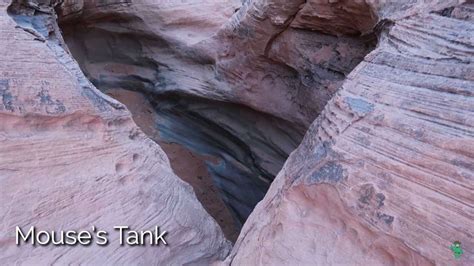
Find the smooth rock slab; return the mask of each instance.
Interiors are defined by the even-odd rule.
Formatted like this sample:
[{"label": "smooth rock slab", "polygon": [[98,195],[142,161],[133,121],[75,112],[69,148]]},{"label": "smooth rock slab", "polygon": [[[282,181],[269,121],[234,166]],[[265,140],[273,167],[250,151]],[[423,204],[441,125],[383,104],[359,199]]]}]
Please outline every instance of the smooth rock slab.
[{"label": "smooth rock slab", "polygon": [[[205,211],[196,198],[191,187],[179,179],[171,170],[166,156],[159,146],[145,136],[133,121],[130,114],[123,105],[97,91],[84,77],[77,64],[68,53],[61,48],[60,41],[45,39],[17,27],[15,21],[5,13],[9,2],[1,1],[0,6],[0,115],[0,259],[1,265],[20,264],[67,264],[71,263],[94,264],[171,264],[180,265],[188,263],[207,264],[225,257],[229,251],[230,245],[215,222]],[[92,226],[109,232],[110,245],[105,246],[47,246],[15,245],[15,226],[26,228],[33,225],[42,230],[91,230]],[[129,226],[137,230],[150,230],[158,226],[167,232],[167,246],[155,246],[133,247],[119,245],[118,234],[113,233],[113,226]]]}]

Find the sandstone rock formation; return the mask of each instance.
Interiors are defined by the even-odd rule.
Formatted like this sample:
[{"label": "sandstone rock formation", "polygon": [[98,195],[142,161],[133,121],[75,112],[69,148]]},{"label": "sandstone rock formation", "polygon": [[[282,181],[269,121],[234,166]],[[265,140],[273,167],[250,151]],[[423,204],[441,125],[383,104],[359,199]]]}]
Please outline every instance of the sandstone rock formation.
[{"label": "sandstone rock formation", "polygon": [[[234,90],[229,89],[229,85],[216,75],[213,63],[211,44],[203,48],[197,41],[215,35],[219,28],[214,26],[220,21],[205,22],[201,10],[194,10],[198,3],[183,5],[170,3],[166,5],[150,4],[122,4],[111,1],[106,6],[93,1],[86,1],[81,9],[75,13],[64,11],[59,19],[66,43],[88,78],[102,91],[110,93],[118,88],[145,93],[156,108],[160,140],[181,144],[193,152],[214,158],[206,160],[208,170],[235,218],[236,225],[239,229],[256,204],[260,201],[291,151],[297,147],[304,133],[304,127],[277,117],[280,113],[261,114],[247,107],[252,105],[245,102],[246,106],[226,102],[240,103]],[[232,15],[236,6],[218,0],[212,4],[221,12],[223,17]],[[187,40],[184,30],[205,35]],[[197,23],[209,25],[205,30],[196,32],[195,28]],[[64,3],[56,9],[65,8],[69,6]],[[284,67],[280,72],[285,75],[288,68]],[[189,18],[183,21],[183,13],[188,14]],[[209,12],[220,14],[212,9],[204,8]],[[259,104],[263,106],[261,96]],[[294,105],[291,101],[285,105]]]},{"label": "sandstone rock formation", "polygon": [[472,3],[445,9],[423,9],[417,14],[391,20],[390,25],[381,32],[377,48],[368,55],[347,78],[339,91],[329,102],[310,128],[300,146],[290,157],[272,185],[264,200],[259,203],[247,222],[227,262],[234,265],[275,264],[323,265],[334,264],[380,265],[397,264],[402,265],[453,264],[453,258],[447,247],[456,239],[462,242],[466,252],[461,264],[470,265],[474,260],[473,224],[474,214],[473,174],[474,150],[472,113],[474,105],[473,37],[474,25],[468,13],[472,11]]},{"label": "sandstone rock formation", "polygon": [[[0,182],[1,192],[0,263],[78,263],[207,264],[218,261],[225,265],[450,265],[471,265],[474,261],[474,133],[473,1],[283,0],[132,1],[128,0],[0,0],[0,27],[4,33],[0,39]],[[103,227],[121,224],[144,228],[159,225],[169,232],[170,247],[137,249],[113,246],[102,248],[16,248],[12,234],[15,225],[33,225],[51,230],[61,228],[81,229],[93,225]],[[455,263],[448,246],[455,240],[462,241],[465,254]],[[217,221],[228,239],[235,240],[238,229],[244,224],[233,250],[211,215]],[[98,90],[123,101],[133,114],[133,120],[126,107]],[[176,174],[195,188],[179,180]]]},{"label": "sandstone rock formation", "polygon": [[[133,121],[130,114],[123,105],[99,92],[83,75],[77,64],[63,47],[53,21],[49,20],[48,10],[38,11],[32,6],[12,6],[9,13],[16,16],[17,22],[7,15],[8,2],[2,1],[0,5],[0,27],[2,31],[0,38],[0,162],[0,261],[2,265],[22,264],[35,265],[80,263],[85,264],[181,264],[191,263],[206,264],[225,257],[229,253],[230,245],[215,222],[204,210],[196,198],[191,187],[179,179],[171,170],[168,159],[158,145],[146,137]],[[70,247],[15,245],[15,226],[26,228],[33,225],[42,230],[91,230],[92,226],[109,231],[116,225],[126,225],[138,230],[150,229],[157,225],[168,232],[167,238],[169,246],[120,247],[116,235],[111,233],[109,246]]]}]

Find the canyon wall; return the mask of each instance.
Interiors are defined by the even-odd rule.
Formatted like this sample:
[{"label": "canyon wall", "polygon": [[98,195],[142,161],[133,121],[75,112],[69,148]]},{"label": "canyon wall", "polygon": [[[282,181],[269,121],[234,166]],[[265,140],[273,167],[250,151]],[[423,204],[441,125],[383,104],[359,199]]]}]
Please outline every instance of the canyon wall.
[{"label": "canyon wall", "polygon": [[[0,0],[1,49],[0,60],[0,196],[2,217],[0,262],[11,263],[98,263],[189,264],[284,265],[449,265],[454,262],[449,246],[455,240],[462,242],[465,253],[458,264],[469,265],[474,261],[473,223],[474,217],[474,134],[473,1],[345,1],[301,0],[193,1],[114,0],[14,1]],[[111,246],[98,248],[16,247],[12,235],[15,226],[32,225],[51,230],[61,228],[111,227],[115,222],[142,229],[159,224],[167,232],[170,246],[139,249]],[[152,139],[164,146],[177,144],[204,158],[207,171],[242,230],[233,249],[214,220],[216,216],[200,197],[198,202],[191,187],[176,176],[176,165],[171,169],[168,157]],[[151,129],[160,131],[156,141],[126,107],[98,90],[115,96],[120,89],[143,95],[152,107]]]},{"label": "canyon wall", "polygon": [[[260,201],[291,151],[300,143],[305,129],[275,115],[264,114],[238,102],[227,84],[216,75],[212,57],[203,55],[213,50],[196,48],[194,44],[205,38],[210,38],[219,28],[215,26],[225,23],[216,18],[203,16],[203,10],[216,15],[221,12],[223,17],[232,15],[235,7],[221,1],[213,2],[214,9],[205,6],[210,3],[190,2],[185,5],[171,3],[163,5],[154,2],[137,4],[110,1],[107,5],[91,1],[84,3],[78,14],[64,11],[71,4],[65,3],[58,7],[59,24],[68,47],[87,77],[101,91],[111,93],[119,88],[144,94],[155,108],[157,126],[161,141],[179,144],[200,155],[204,156],[208,170],[220,194],[234,216],[236,226],[240,228],[256,204]],[[198,32],[195,25],[201,25],[205,28]],[[183,38],[192,34],[192,39]],[[193,34],[204,34],[199,38]]]},{"label": "canyon wall", "polygon": [[[9,11],[14,20],[6,13],[11,1],[0,1],[0,27],[2,31],[0,38],[0,207],[0,261],[2,265],[23,264],[32,265],[67,264],[71,263],[100,265],[123,264],[207,264],[225,257],[231,248],[230,242],[226,240],[217,224],[205,211],[196,198],[191,186],[180,180],[172,171],[167,157],[159,146],[148,138],[135,124],[125,106],[100,92],[85,78],[78,65],[65,48],[53,17],[54,12],[46,6],[10,6]],[[92,230],[92,226],[109,232],[109,246],[33,246],[29,244],[15,245],[15,229],[17,225],[27,231],[31,225],[40,230]],[[113,232],[112,226],[127,226],[136,230],[149,230],[159,225],[162,231],[167,231],[166,239],[169,246],[124,247],[119,246],[118,234]]]},{"label": "canyon wall", "polygon": [[[378,45],[347,77],[339,90],[312,124],[299,148],[292,154],[270,188],[263,201],[259,203],[242,230],[238,241],[226,263],[238,265],[271,265],[275,264],[296,265],[427,265],[432,264],[449,265],[455,262],[449,248],[453,241],[461,241],[465,252],[459,265],[470,265],[474,261],[473,242],[474,197],[473,190],[474,165],[473,116],[474,107],[473,42],[472,3],[451,7],[445,1],[446,9],[436,5],[407,7],[404,15],[383,10],[391,6],[372,8],[379,18],[391,17],[380,30]],[[354,28],[336,24],[334,29],[328,30],[329,25],[323,24],[325,31],[352,32]],[[306,23],[296,19],[298,26],[322,27],[319,22],[308,18]],[[366,25],[350,20],[350,26]]]}]

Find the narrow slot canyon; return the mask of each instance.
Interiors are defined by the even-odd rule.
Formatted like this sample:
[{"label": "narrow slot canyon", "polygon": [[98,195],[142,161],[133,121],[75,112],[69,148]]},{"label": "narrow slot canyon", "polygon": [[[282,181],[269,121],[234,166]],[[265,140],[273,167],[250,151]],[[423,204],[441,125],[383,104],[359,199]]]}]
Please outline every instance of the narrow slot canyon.
[{"label": "narrow slot canyon", "polygon": [[138,126],[165,151],[176,174],[193,187],[197,197],[209,213],[221,227],[228,240],[235,241],[243,224],[255,206],[264,196],[269,186],[288,156],[297,146],[303,137],[302,132],[294,129],[290,123],[266,114],[260,113],[244,106],[180,95],[164,95],[156,96],[118,88],[103,91],[126,105]]},{"label": "narrow slot canyon", "polygon": [[[176,174],[193,187],[197,197],[207,211],[217,222],[228,239],[235,242],[242,226],[258,202],[262,200],[273,179],[278,173],[291,152],[296,149],[309,125],[335,93],[345,77],[375,45],[374,34],[368,34],[361,37],[341,36],[337,37],[297,27],[290,28],[275,37],[265,56],[256,58],[258,64],[251,67],[246,76],[247,84],[236,84],[234,80],[240,69],[231,67],[233,63],[218,63],[209,53],[203,52],[198,42],[203,38],[198,30],[187,34],[189,40],[172,39],[167,32],[153,29],[138,15],[124,13],[111,7],[75,13],[75,6],[56,5],[59,31],[53,34],[47,32],[53,23],[47,14],[29,9],[21,5],[10,8],[11,16],[23,27],[29,27],[45,37],[61,44],[63,39],[67,47],[62,47],[71,53],[87,79],[98,89],[126,105],[138,126],[165,151]],[[268,92],[252,89],[257,77],[264,87],[274,88]],[[245,94],[229,91],[229,84],[246,89]],[[227,7],[230,13],[239,11]],[[249,34],[237,31],[238,36]],[[184,47],[182,42],[193,44]]]},{"label": "narrow slot canyon", "polygon": [[[472,236],[473,124],[473,1],[418,1],[220,0],[155,1],[151,0],[0,0],[0,74],[0,211],[2,215],[0,264],[173,265],[429,265],[469,264],[474,258]],[[54,236],[69,236],[74,242],[54,241]],[[90,242],[80,242],[81,233],[91,233]]]},{"label": "narrow slot canyon", "polygon": [[[211,216],[216,220],[229,240],[235,241],[243,224],[255,206],[264,196],[272,181],[280,170],[288,156],[302,140],[305,128],[271,115],[260,112],[246,106],[217,99],[207,99],[198,95],[191,95],[185,92],[193,89],[184,87],[174,89],[177,85],[169,81],[176,77],[169,74],[175,70],[167,66],[167,60],[181,64],[189,64],[211,70],[213,66],[194,61],[188,62],[175,53],[166,41],[136,33],[121,33],[120,22],[106,18],[100,18],[93,24],[86,24],[76,21],[59,24],[66,44],[88,79],[101,91],[126,105],[138,126],[165,151],[176,174],[193,187],[197,197]],[[191,71],[185,75],[192,75],[192,71],[185,66],[183,71]]]}]

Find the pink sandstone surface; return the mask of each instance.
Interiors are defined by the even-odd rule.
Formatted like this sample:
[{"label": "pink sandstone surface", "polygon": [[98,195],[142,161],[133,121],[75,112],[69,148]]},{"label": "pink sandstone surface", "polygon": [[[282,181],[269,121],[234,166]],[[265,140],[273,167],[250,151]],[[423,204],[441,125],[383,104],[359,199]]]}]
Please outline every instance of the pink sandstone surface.
[{"label": "pink sandstone surface", "polygon": [[[46,0],[0,0],[0,215],[0,264],[81,264],[240,265],[474,265],[474,249],[474,5],[473,1],[283,0],[214,1]],[[49,230],[107,228],[120,224],[147,230],[157,225],[168,232],[169,247],[117,247],[115,240],[108,247],[16,247],[13,228],[31,225]],[[455,261],[449,247],[455,240],[462,242],[464,255]],[[177,102],[168,102],[168,95],[183,97]]]}]

